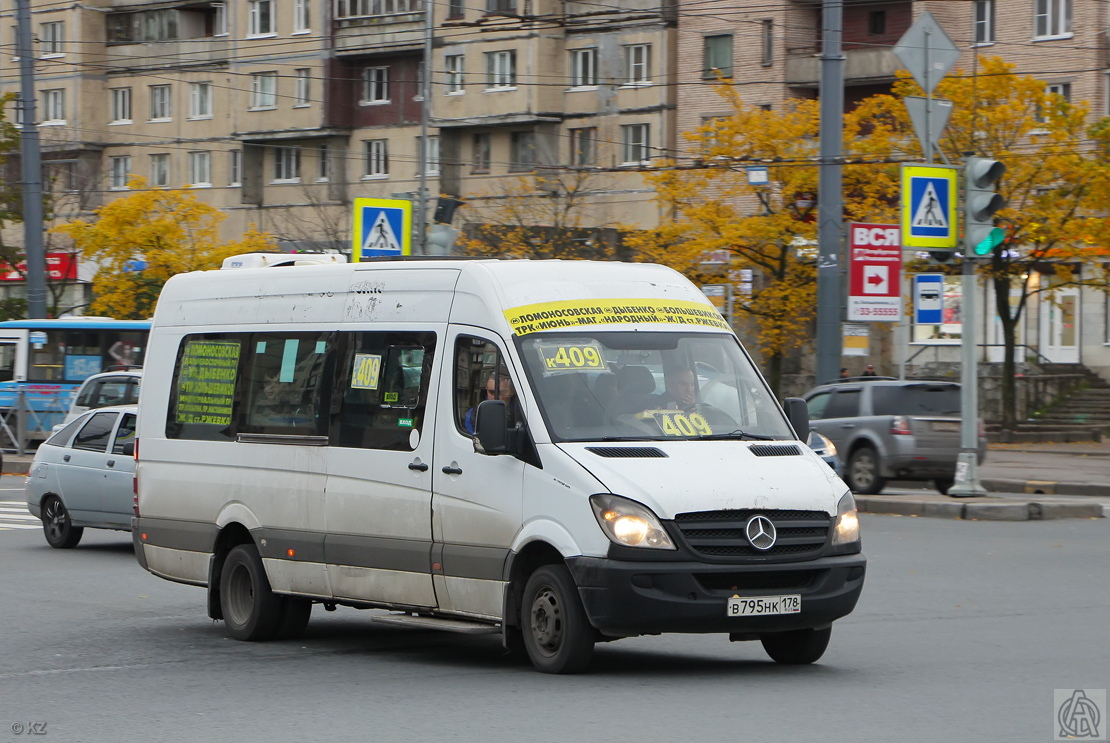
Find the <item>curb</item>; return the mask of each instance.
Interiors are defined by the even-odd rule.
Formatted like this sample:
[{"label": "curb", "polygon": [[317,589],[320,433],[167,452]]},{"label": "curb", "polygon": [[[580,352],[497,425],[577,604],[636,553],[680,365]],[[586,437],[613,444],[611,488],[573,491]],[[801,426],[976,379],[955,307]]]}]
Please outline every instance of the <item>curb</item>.
[{"label": "curb", "polygon": [[857,507],[861,512],[878,514],[990,521],[1029,521],[1071,518],[1103,518],[1109,515],[1101,503],[1078,503],[1000,502],[996,503],[979,501],[973,502],[907,500],[900,496],[873,496],[855,495]]},{"label": "curb", "polygon": [[1076,483],[1034,480],[1015,480],[981,479],[980,483],[988,491],[994,493],[1022,493],[1034,495],[1069,495],[1103,497],[1110,497],[1110,485],[1099,485],[1087,483]]}]

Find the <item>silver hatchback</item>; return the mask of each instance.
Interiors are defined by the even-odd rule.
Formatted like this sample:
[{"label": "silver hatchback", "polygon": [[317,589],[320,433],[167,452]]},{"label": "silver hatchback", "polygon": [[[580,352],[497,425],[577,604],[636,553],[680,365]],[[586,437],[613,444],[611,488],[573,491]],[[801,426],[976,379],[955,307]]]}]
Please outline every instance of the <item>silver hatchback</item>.
[{"label": "silver hatchback", "polygon": [[[860,378],[834,382],[817,387],[804,396],[809,410],[811,428],[832,440],[843,465],[843,477],[855,493],[878,494],[890,479],[932,481],[939,492],[946,494],[953,483],[960,447],[961,408],[960,385],[952,382],[879,378]],[[980,424],[978,444],[980,462],[987,446]]]},{"label": "silver hatchback", "polygon": [[85,527],[130,530],[133,511],[133,490],[136,405],[91,409],[55,433],[39,447],[29,471],[25,491],[29,512],[42,520],[45,538],[53,548],[69,548],[77,546]]}]

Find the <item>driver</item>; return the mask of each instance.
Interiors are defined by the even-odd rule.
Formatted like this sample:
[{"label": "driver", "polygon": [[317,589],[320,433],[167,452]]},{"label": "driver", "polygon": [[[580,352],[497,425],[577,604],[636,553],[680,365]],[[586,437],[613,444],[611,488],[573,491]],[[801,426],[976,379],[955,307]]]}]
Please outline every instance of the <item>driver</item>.
[{"label": "driver", "polygon": [[664,367],[664,382],[665,390],[661,398],[661,409],[669,409],[682,410],[688,412],[695,410],[697,405],[697,389],[695,373],[691,369],[681,367],[669,368]]}]

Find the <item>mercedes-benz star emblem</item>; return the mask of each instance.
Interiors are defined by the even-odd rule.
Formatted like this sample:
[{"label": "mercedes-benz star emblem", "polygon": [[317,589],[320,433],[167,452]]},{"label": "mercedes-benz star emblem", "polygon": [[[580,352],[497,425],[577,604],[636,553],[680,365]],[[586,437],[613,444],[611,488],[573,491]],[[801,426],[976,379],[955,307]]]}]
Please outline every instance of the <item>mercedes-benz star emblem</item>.
[{"label": "mercedes-benz star emblem", "polygon": [[777,533],[774,524],[764,516],[758,515],[753,517],[746,523],[745,532],[750,544],[757,549],[764,551],[769,549],[774,546],[777,538]]}]

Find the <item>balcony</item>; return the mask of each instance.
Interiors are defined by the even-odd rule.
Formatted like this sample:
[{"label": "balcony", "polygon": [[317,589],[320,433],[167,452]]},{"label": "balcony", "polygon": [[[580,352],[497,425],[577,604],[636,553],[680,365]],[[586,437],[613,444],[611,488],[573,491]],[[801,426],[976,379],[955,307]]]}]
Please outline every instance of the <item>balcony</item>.
[{"label": "balcony", "polygon": [[422,0],[341,0],[337,8],[338,14],[334,21],[333,36],[337,55],[344,55],[404,51],[422,50],[424,35],[424,8]]},{"label": "balcony", "polygon": [[173,67],[178,68],[228,62],[231,56],[229,39],[224,37],[190,39],[109,44],[108,49],[107,63],[117,70]]},{"label": "balcony", "polygon": [[[902,64],[889,48],[870,48],[845,50],[844,80],[846,85],[862,85],[893,82],[896,71],[903,68]],[[790,86],[815,88],[819,86],[821,61],[819,50],[815,49],[789,50],[786,61],[785,83]]]}]

